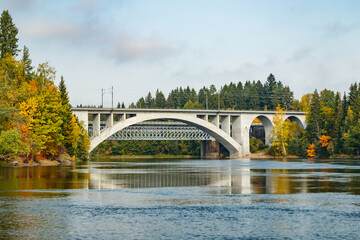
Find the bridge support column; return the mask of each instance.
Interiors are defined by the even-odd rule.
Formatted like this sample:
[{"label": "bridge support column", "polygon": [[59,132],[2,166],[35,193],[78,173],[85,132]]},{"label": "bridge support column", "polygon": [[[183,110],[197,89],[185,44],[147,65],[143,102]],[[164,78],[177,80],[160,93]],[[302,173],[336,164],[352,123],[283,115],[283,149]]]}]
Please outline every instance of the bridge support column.
[{"label": "bridge support column", "polygon": [[211,141],[205,140],[201,140],[201,158],[219,158],[220,156],[219,142],[215,140],[209,140]]},{"label": "bridge support column", "polygon": [[268,125],[262,124],[264,125],[265,135],[265,145],[266,145],[270,146],[271,144],[270,140],[271,134],[272,129],[273,131],[273,127]]},{"label": "bridge support column", "polygon": [[113,122],[114,116],[113,118],[113,113],[109,113],[111,114],[106,114],[106,120],[105,124],[106,128],[111,127],[113,126]]},{"label": "bridge support column", "polygon": [[225,132],[230,135],[230,116],[228,115],[222,115],[221,118],[221,129]]},{"label": "bridge support column", "polygon": [[208,116],[210,121],[210,122],[216,126],[217,127],[219,127],[219,115],[210,115]]},{"label": "bridge support column", "polygon": [[99,136],[100,134],[100,115],[101,117],[100,113],[96,114],[93,114],[93,136]]},{"label": "bridge support column", "polygon": [[235,140],[237,142],[242,146],[241,153],[242,157],[243,156],[250,154],[250,150],[249,139],[250,135],[249,132],[252,121],[252,118],[247,117],[243,115],[239,115],[241,116],[233,116],[232,132],[232,136]]}]

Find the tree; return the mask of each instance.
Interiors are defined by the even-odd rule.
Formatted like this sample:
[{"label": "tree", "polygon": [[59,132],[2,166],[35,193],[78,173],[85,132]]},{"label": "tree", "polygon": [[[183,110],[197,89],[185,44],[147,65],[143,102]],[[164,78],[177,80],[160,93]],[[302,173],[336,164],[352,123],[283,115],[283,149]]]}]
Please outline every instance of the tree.
[{"label": "tree", "polygon": [[192,101],[190,98],[186,104],[185,104],[183,108],[186,109],[203,109],[203,105],[198,102],[199,101],[193,102]]},{"label": "tree", "polygon": [[265,97],[264,95],[266,102],[266,106],[267,104],[268,109],[273,109],[277,106],[273,104],[276,102],[276,96],[274,96],[274,91],[277,85],[276,80],[273,74],[271,72],[267,79],[264,85],[265,93]]},{"label": "tree", "polygon": [[322,130],[321,122],[320,107],[321,109],[319,97],[317,90],[315,90],[311,100],[310,106],[307,113],[306,118],[307,126],[306,131],[306,135],[310,143],[316,143],[319,138],[321,134],[321,128]]},{"label": "tree", "polygon": [[67,89],[63,76],[61,76],[61,79],[59,85],[59,91],[62,104],[62,105],[67,106],[69,106],[70,105],[69,100]]},{"label": "tree", "polygon": [[307,151],[308,157],[308,158],[312,159],[315,158],[315,145],[313,142],[309,147]]},{"label": "tree", "polygon": [[7,10],[4,10],[1,15],[0,24],[0,46],[1,58],[4,58],[6,54],[8,54],[12,56],[17,56],[18,52],[19,52],[17,42],[18,42],[17,33],[18,35],[18,30],[14,23],[13,24],[12,18],[8,12]]},{"label": "tree", "polygon": [[309,93],[304,95],[303,95],[299,104],[299,111],[302,111],[307,112],[309,107],[310,107],[310,106],[312,95],[313,94]]},{"label": "tree", "polygon": [[164,94],[160,91],[158,90],[160,89],[157,89],[155,98],[155,102],[156,108],[162,108],[160,109],[166,108],[166,100]]},{"label": "tree", "polygon": [[[354,126],[347,131],[349,132],[344,133],[344,142],[345,148],[349,154],[356,155],[354,154],[358,155],[359,154],[360,146],[360,119],[353,125]],[[348,115],[351,115],[352,110],[348,110]]]},{"label": "tree", "polygon": [[155,99],[152,97],[151,92],[149,92],[145,99],[145,104],[146,108],[155,108]]},{"label": "tree", "polygon": [[55,86],[45,86],[40,93],[28,99],[24,102],[20,104],[20,113],[25,119],[24,130],[27,134],[27,141],[31,150],[31,155],[34,161],[39,156],[49,157],[52,158],[59,154],[60,146],[62,146],[64,138],[61,127],[63,122],[62,117],[57,113],[62,111],[61,99]]},{"label": "tree", "polygon": [[175,102],[171,95],[172,94],[169,94],[167,100],[167,102],[166,103],[168,108],[171,109],[175,109]]},{"label": "tree", "polygon": [[273,122],[274,124],[273,129],[271,133],[271,146],[274,150],[276,156],[277,155],[287,156],[288,152],[287,149],[289,141],[291,138],[290,130],[290,126],[291,122],[288,120],[283,119],[285,114],[286,114],[285,109],[280,107],[280,103],[276,108],[276,113],[274,117],[273,118]]},{"label": "tree", "polygon": [[23,63],[23,65],[25,78],[27,82],[31,82],[30,81],[32,78],[32,73],[33,67],[31,66],[32,62],[32,60],[30,58],[29,50],[24,44],[23,55],[21,62]]},{"label": "tree", "polygon": [[322,135],[319,140],[319,143],[321,147],[319,153],[321,157],[328,157],[329,155],[330,146],[332,145],[330,141],[331,139],[331,137],[330,136]]},{"label": "tree", "polygon": [[24,143],[21,140],[21,136],[19,132],[15,129],[13,129],[6,131],[2,131],[0,135],[0,155],[2,155],[2,158],[11,159],[12,159],[16,158],[18,154],[28,154],[30,150],[28,146]]}]

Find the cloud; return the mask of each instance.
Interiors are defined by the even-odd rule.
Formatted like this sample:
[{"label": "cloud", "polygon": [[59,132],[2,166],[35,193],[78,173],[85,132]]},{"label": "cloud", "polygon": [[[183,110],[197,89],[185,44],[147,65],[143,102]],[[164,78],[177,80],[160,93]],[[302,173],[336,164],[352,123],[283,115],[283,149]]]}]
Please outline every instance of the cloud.
[{"label": "cloud", "polygon": [[132,59],[155,59],[165,57],[173,53],[174,52],[174,48],[166,44],[157,37],[153,36],[148,38],[142,38],[133,36],[129,36],[125,34],[123,34],[118,37],[112,40],[108,46],[106,47],[108,55],[113,57],[119,61],[124,61]]},{"label": "cloud", "polygon": [[29,37],[48,40],[54,40],[54,39],[70,41],[80,41],[82,37],[82,31],[80,27],[66,22],[54,22],[52,23],[43,19],[37,19],[33,21],[25,24],[23,29],[20,30]]},{"label": "cloud", "polygon": [[91,12],[95,11],[97,6],[98,2],[97,0],[79,0],[75,6],[75,9],[87,12]]},{"label": "cloud", "polygon": [[7,9],[20,10],[27,9],[32,6],[36,4],[37,1],[35,0],[2,0],[2,2],[1,2],[3,6],[1,6],[5,9]]},{"label": "cloud", "polygon": [[346,25],[339,21],[337,21],[324,27],[326,35],[332,37],[338,36],[346,34],[352,30],[356,28],[356,24]]},{"label": "cloud", "polygon": [[95,24],[91,22],[80,23],[76,23],[64,20],[53,22],[38,18],[23,25],[25,28],[20,30],[29,37],[46,42],[57,42],[74,45],[76,46],[89,47],[104,56],[104,55],[113,58],[116,62],[121,62],[133,60],[155,60],[164,58],[171,55],[175,52],[175,48],[161,40],[160,38],[154,35],[149,37],[141,37],[121,32],[116,33],[98,24]]},{"label": "cloud", "polygon": [[310,56],[313,51],[313,49],[309,47],[307,47],[299,49],[287,60],[292,61],[299,61],[304,59]]}]

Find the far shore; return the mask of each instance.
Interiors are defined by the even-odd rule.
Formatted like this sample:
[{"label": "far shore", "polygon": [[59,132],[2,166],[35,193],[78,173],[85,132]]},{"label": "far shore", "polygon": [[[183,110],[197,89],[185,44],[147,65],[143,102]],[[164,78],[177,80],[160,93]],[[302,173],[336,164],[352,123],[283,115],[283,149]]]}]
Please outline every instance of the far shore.
[{"label": "far shore", "polygon": [[[7,167],[26,167],[49,166],[71,166],[76,164],[77,162],[73,160],[65,159],[67,160],[41,160],[37,162],[31,162],[26,163],[19,161],[10,161],[0,160],[0,166]],[[161,154],[159,155],[128,155],[106,156],[96,156],[92,157],[98,159],[103,160],[110,159],[108,160],[133,159],[192,159],[199,159],[199,156],[183,155],[165,155]],[[302,157],[290,155],[285,157],[276,157],[268,154],[264,152],[259,152],[257,153],[252,153],[245,156],[243,158],[254,159],[296,159]],[[360,158],[360,156],[340,155],[335,155],[330,158],[337,159],[343,159]],[[207,159],[229,159],[229,156],[224,158],[204,158]]]},{"label": "far shore", "polygon": [[28,167],[47,166],[70,166],[75,165],[76,162],[67,160],[65,161],[60,161],[52,160],[54,161],[48,160],[41,160],[38,162],[30,162],[26,163],[17,161],[0,161],[0,166],[11,167]]}]

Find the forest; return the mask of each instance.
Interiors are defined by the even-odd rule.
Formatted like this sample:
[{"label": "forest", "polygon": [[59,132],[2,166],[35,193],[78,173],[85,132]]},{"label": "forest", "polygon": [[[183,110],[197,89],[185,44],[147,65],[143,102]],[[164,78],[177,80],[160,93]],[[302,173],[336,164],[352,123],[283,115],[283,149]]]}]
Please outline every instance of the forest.
[{"label": "forest", "polygon": [[87,132],[77,118],[72,114],[65,82],[62,76],[58,87],[54,85],[55,75],[55,69],[46,63],[39,64],[35,71],[30,58],[29,50],[25,45],[22,50],[18,50],[18,30],[7,10],[1,13],[0,25],[0,92],[0,160],[8,162],[25,163],[33,163],[45,161],[56,161],[61,162],[77,160],[86,160],[88,157],[88,151],[90,144]]}]

